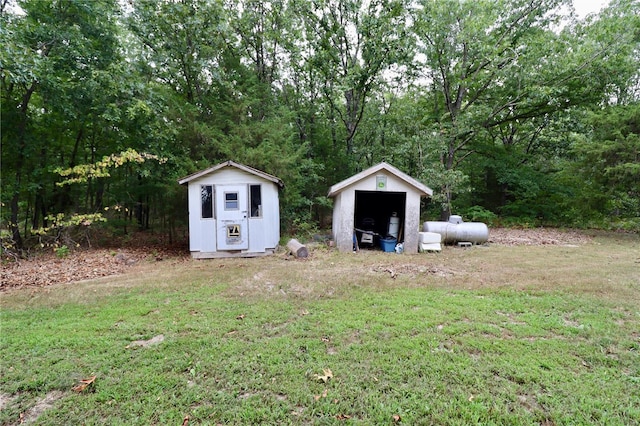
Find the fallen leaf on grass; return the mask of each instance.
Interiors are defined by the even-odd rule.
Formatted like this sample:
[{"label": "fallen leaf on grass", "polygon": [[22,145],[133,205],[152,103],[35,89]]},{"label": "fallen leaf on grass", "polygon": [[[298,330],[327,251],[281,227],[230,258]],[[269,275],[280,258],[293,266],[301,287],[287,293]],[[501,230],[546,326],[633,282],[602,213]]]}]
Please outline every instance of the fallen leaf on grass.
[{"label": "fallen leaf on grass", "polygon": [[314,395],[314,400],[317,401],[322,398],[326,398],[329,390],[325,389],[322,395]]},{"label": "fallen leaf on grass", "polygon": [[304,409],[303,407],[299,406],[298,406],[293,410],[292,410],[290,414],[293,416],[299,416],[303,413]]},{"label": "fallen leaf on grass", "polygon": [[401,416],[399,415],[393,415],[392,418],[394,422],[394,423],[398,423],[401,422]]},{"label": "fallen leaf on grass", "polygon": [[182,426],[187,426],[189,422],[190,417],[187,415],[186,415],[183,420]]},{"label": "fallen leaf on grass", "polygon": [[333,374],[331,370],[329,369],[323,369],[323,374],[321,375],[316,374],[315,377],[316,380],[321,381],[325,383],[327,383],[329,379],[333,378]]},{"label": "fallen leaf on grass", "polygon": [[245,314],[240,314],[242,315],[239,315],[235,318],[238,320],[243,320],[245,318]]},{"label": "fallen leaf on grass", "polygon": [[343,414],[339,414],[334,417],[339,420],[347,420],[351,418],[351,417],[352,416]]},{"label": "fallen leaf on grass", "polygon": [[80,392],[84,391],[84,390],[95,382],[96,378],[96,376],[92,376],[88,378],[80,380],[80,383],[72,388],[73,391]]}]

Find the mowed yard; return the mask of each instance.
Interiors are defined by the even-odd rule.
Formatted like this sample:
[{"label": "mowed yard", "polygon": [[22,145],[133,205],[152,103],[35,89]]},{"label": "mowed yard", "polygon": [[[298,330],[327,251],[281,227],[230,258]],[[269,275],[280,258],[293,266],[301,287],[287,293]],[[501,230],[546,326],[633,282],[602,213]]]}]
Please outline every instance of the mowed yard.
[{"label": "mowed yard", "polygon": [[494,424],[499,425],[640,424],[640,237],[636,234],[588,233],[575,241],[533,244],[497,243],[469,248],[445,247],[442,253],[409,255],[368,251],[341,253],[320,245],[310,247],[310,258],[301,261],[281,253],[263,258],[196,261],[174,258],[140,260],[123,274],[91,280],[47,286],[10,289],[0,293],[0,425],[38,424],[45,425],[196,425],[297,424],[427,425]]}]

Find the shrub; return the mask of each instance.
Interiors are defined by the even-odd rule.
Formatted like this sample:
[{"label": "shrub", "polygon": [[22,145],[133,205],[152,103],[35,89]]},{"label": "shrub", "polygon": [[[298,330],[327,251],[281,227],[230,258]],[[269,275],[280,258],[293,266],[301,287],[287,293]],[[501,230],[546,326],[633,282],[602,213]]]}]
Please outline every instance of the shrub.
[{"label": "shrub", "polygon": [[491,224],[497,219],[497,215],[481,206],[476,205],[466,209],[462,211],[462,215],[467,221],[480,222]]}]

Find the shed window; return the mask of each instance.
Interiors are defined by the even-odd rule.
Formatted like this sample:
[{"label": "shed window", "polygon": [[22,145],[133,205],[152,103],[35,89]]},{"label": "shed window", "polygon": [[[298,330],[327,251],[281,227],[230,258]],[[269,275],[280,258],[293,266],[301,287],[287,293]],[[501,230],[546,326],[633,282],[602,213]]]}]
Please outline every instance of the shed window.
[{"label": "shed window", "polygon": [[255,218],[262,217],[262,211],[261,190],[261,185],[250,185],[250,217]]},{"label": "shed window", "polygon": [[204,219],[209,218],[213,218],[213,189],[212,185],[201,185],[201,217]]},{"label": "shed window", "polygon": [[238,192],[228,192],[224,194],[225,204],[225,210],[238,210],[239,208],[238,196]]}]

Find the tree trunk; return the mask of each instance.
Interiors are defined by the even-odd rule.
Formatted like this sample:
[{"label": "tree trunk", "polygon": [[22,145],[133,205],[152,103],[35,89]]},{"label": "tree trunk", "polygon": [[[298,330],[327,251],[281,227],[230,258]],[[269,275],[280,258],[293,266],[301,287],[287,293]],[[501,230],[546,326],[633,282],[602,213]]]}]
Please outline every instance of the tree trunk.
[{"label": "tree trunk", "polygon": [[448,220],[451,215],[451,192],[450,188],[445,184],[441,189],[447,200],[441,204],[440,216],[440,220],[444,221],[448,221]]},{"label": "tree trunk", "polygon": [[20,106],[20,120],[18,124],[17,141],[19,146],[16,170],[16,182],[10,204],[10,227],[14,244],[18,250],[22,250],[23,246],[23,240],[20,233],[18,221],[19,217],[19,204],[22,173],[22,169],[25,159],[26,138],[27,112],[30,99],[34,92],[37,86],[37,82],[33,81],[23,96]]},{"label": "tree trunk", "polygon": [[23,241],[20,232],[18,223],[19,203],[19,194],[18,190],[15,190],[10,203],[11,214],[10,217],[10,226],[12,234],[12,239],[15,245],[16,249],[21,250],[23,247]]}]

